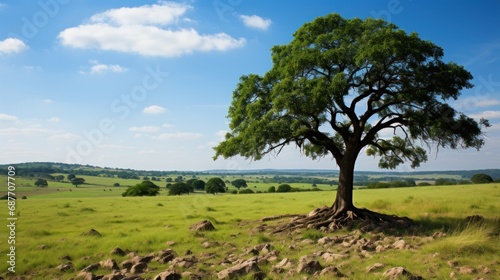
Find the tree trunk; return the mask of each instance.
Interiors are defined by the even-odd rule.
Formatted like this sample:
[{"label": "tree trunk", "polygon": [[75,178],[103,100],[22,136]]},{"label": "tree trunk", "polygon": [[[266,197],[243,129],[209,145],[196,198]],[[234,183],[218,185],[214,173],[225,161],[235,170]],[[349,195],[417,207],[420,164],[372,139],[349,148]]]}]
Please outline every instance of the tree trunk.
[{"label": "tree trunk", "polygon": [[353,204],[353,183],[354,177],[355,157],[345,157],[342,162],[340,166],[339,182],[335,201],[332,207],[335,213],[345,212],[348,211],[352,211],[356,209]]}]

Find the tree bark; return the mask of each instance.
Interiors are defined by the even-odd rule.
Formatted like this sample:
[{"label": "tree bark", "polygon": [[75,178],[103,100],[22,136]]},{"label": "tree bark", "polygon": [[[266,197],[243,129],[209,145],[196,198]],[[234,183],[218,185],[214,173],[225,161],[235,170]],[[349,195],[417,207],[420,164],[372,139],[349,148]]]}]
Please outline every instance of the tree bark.
[{"label": "tree bark", "polygon": [[354,170],[355,166],[356,156],[350,156],[346,155],[342,161],[340,167],[339,182],[335,201],[332,206],[333,212],[336,214],[341,212],[352,211],[356,209],[353,203],[353,190]]}]

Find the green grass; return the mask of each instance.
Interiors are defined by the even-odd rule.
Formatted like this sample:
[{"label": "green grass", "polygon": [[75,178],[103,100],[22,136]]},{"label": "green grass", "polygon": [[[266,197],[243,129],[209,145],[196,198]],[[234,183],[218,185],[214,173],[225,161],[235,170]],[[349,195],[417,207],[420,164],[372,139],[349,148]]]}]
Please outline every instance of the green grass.
[{"label": "green grass", "polygon": [[[121,197],[124,187],[103,190],[103,186],[87,185],[77,188],[54,190],[55,186],[36,192],[34,187],[22,186],[19,191],[33,193],[25,200],[17,200],[18,217],[16,231],[17,275],[30,275],[37,279],[70,278],[76,276],[78,270],[92,263],[112,257],[121,262],[125,257],[110,256],[109,252],[116,247],[137,251],[142,255],[168,248],[164,243],[175,240],[173,249],[180,253],[190,250],[196,253],[227,249],[220,247],[208,249],[201,245],[207,241],[232,244],[236,254],[244,253],[245,249],[260,243],[271,243],[280,253],[280,258],[288,257],[297,260],[303,255],[313,253],[318,250],[315,246],[300,243],[299,249],[291,250],[287,247],[293,242],[300,242],[288,236],[276,236],[254,230],[262,217],[280,214],[307,213],[318,206],[331,205],[336,191],[235,195],[231,194],[209,195],[198,193],[181,196],[167,196],[165,189],[157,197]],[[483,263],[490,264],[500,253],[499,230],[500,188],[494,184],[392,189],[354,190],[355,205],[381,212],[411,217],[422,225],[422,235],[440,231],[446,232],[447,236],[429,243],[414,251],[389,251],[375,255],[372,259],[360,258],[355,254],[348,260],[339,261],[343,271],[352,271],[351,279],[365,279],[364,268],[376,262],[403,267],[425,278],[446,279],[451,271],[446,265],[434,263],[433,255],[438,251],[441,262],[456,258],[462,263],[476,267]],[[211,220],[218,230],[196,235],[188,229],[191,224],[206,219]],[[55,267],[62,263],[59,257],[70,255],[77,270],[67,273],[55,272]],[[487,221],[481,226],[464,226],[463,219],[470,215],[483,215]],[[317,240],[326,234],[310,228],[298,234],[297,238]],[[143,276],[151,278],[165,267],[152,265],[155,270]],[[101,237],[81,235],[93,228],[101,233]],[[0,232],[0,240],[7,240],[8,233],[5,226]],[[8,253],[6,246],[0,246],[0,257]],[[0,264],[0,271],[6,271],[7,265],[3,260]],[[7,209],[7,202],[2,200],[0,208]],[[222,268],[216,264],[213,268],[202,266],[206,270]],[[374,279],[379,279],[381,275],[372,275]]]}]

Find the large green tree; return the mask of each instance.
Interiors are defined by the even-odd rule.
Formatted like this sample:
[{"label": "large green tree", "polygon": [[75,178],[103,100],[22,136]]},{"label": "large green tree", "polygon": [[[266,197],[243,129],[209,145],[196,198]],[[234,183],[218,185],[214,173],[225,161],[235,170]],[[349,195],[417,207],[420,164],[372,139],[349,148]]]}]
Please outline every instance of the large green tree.
[{"label": "large green tree", "polygon": [[[310,225],[335,229],[356,218],[399,223],[393,218],[353,206],[353,179],[356,161],[361,152],[380,157],[379,167],[394,169],[401,163],[410,162],[413,169],[427,160],[427,152],[420,145],[453,148],[480,148],[484,143],[482,126],[489,126],[487,120],[477,121],[457,111],[448,104],[449,100],[456,100],[464,89],[471,88],[471,74],[457,63],[443,61],[443,49],[413,33],[408,34],[393,24],[377,19],[346,19],[337,14],[330,14],[303,25],[293,35],[293,39],[289,44],[272,47],[272,68],[262,76],[253,74],[242,76],[234,92],[228,115],[230,122],[230,131],[215,149],[215,159],[221,156],[226,158],[238,155],[258,161],[268,153],[279,153],[285,146],[295,143],[306,156],[313,158],[332,156],[340,170],[338,190],[333,205],[303,219],[290,227]],[[393,133],[393,138],[382,137],[383,130]]]}]

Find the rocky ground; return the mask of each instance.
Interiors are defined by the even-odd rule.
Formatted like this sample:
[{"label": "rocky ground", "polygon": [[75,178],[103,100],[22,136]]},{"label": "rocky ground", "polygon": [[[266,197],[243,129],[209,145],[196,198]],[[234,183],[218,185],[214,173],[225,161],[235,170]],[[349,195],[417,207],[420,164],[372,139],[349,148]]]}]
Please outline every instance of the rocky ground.
[{"label": "rocky ground", "polygon": [[[91,280],[97,279],[108,280],[133,280],[152,279],[156,280],[179,279],[295,279],[352,279],[352,273],[343,267],[343,263],[353,258],[371,259],[374,255],[390,250],[400,250],[413,251],[426,244],[445,236],[444,232],[437,232],[429,236],[420,236],[412,235],[398,236],[381,233],[373,233],[367,234],[357,230],[342,235],[328,234],[320,238],[303,238],[303,230],[298,230],[283,235],[279,242],[282,249],[285,238],[290,252],[298,251],[305,247],[311,248],[310,253],[299,257],[290,257],[277,250],[274,242],[267,242],[241,250],[230,242],[212,241],[203,238],[203,232],[215,229],[210,221],[202,221],[191,226],[191,230],[200,237],[201,245],[206,249],[202,252],[179,252],[175,250],[176,245],[174,241],[167,243],[165,249],[145,255],[139,255],[135,252],[116,247],[109,255],[124,260],[118,263],[114,258],[109,258],[90,264],[81,270],[77,271],[70,256],[61,256],[61,264],[55,268],[58,272],[75,273],[72,279]],[[490,264],[474,267],[463,265],[456,261],[451,260],[446,263],[450,270],[449,279],[497,279],[498,260],[493,260]],[[358,268],[365,271],[367,278],[386,279],[425,279],[421,276],[405,268],[380,262],[376,262],[366,267]],[[252,228],[248,234],[253,234],[271,232],[273,228],[261,222],[258,226]],[[90,230],[87,234],[98,235],[98,231]],[[144,276],[156,274],[153,278]],[[12,279],[24,279],[22,276]]]}]

